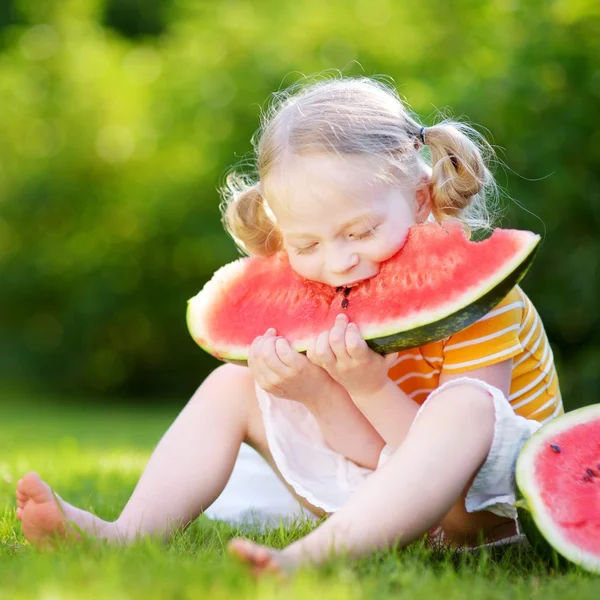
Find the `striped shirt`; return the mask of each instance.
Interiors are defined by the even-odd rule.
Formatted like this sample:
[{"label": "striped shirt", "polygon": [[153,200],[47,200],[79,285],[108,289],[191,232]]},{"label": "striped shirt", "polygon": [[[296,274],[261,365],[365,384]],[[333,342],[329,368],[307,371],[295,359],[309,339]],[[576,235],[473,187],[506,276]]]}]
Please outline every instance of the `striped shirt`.
[{"label": "striped shirt", "polygon": [[431,391],[438,387],[441,373],[453,374],[464,373],[468,375],[469,370],[488,366],[512,358],[512,374],[509,398],[510,405],[518,415],[544,423],[564,412],[553,355],[539,315],[531,302],[518,286],[513,288],[503,301],[477,322],[449,338],[400,353],[397,359],[388,372],[388,376],[398,385],[400,389],[419,404],[423,403]]}]

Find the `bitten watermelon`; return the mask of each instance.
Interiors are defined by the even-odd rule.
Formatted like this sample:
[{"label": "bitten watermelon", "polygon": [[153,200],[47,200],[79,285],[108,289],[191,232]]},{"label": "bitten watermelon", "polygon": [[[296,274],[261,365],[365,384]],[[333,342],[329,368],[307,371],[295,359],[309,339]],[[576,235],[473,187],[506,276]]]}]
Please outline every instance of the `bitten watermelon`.
[{"label": "bitten watermelon", "polygon": [[219,269],[199,293],[188,302],[187,322],[191,335],[200,346],[218,358],[231,361],[246,361],[252,340],[271,326],[298,351],[305,351],[309,339],[332,327],[337,313],[346,312],[350,320],[358,325],[363,337],[374,350],[383,354],[418,346],[445,338],[470,325],[491,310],[524,275],[531,263],[540,239],[538,235],[527,231],[496,229],[490,237],[480,242],[469,241],[460,226],[428,223],[412,227],[404,245],[395,256],[382,264],[378,275],[351,288],[336,288],[303,279],[292,270],[285,251],[268,258],[252,257],[239,259]]},{"label": "bitten watermelon", "polygon": [[516,480],[521,499],[517,504],[523,529],[532,545],[548,556],[552,548],[562,556],[588,570],[600,573],[600,405],[592,405],[568,413],[555,419],[544,426],[526,442],[519,455],[516,467]]}]

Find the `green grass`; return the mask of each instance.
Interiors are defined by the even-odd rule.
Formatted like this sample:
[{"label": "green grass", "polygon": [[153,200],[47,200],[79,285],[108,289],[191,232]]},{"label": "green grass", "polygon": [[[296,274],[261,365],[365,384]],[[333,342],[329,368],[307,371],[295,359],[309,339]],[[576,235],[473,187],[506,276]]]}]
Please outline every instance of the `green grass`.
[{"label": "green grass", "polygon": [[[246,570],[224,552],[226,541],[239,532],[225,524],[202,518],[167,544],[150,539],[122,549],[91,543],[44,553],[33,550],[22,537],[14,512],[14,485],[22,473],[36,469],[66,499],[107,519],[115,519],[128,497],[155,443],[177,412],[175,408],[104,407],[97,402],[68,407],[53,400],[3,396],[0,403],[0,598],[42,598],[46,600],[110,598],[116,600],[128,598],[209,598],[213,599],[266,598],[340,598],[420,598],[468,599],[523,598],[592,600],[600,597],[600,579],[572,567],[556,570],[525,550],[498,551],[474,556],[445,551],[431,551],[420,543],[398,552],[383,553],[358,561],[339,559],[321,567],[305,571],[285,586],[269,578],[255,581]],[[300,523],[291,529],[276,528],[262,533],[251,531],[252,538],[280,548],[309,530],[312,525]]]}]

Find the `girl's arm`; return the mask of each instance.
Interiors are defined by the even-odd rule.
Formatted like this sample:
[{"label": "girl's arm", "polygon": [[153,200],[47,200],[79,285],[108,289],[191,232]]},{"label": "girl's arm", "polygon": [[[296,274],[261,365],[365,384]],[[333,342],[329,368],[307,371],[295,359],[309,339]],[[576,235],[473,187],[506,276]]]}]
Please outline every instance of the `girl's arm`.
[{"label": "girl's arm", "polygon": [[378,391],[364,393],[359,391],[355,393],[350,392],[351,399],[360,411],[386,443],[395,449],[399,446],[406,436],[419,408],[418,404],[401,390],[393,381],[388,379]]},{"label": "girl's arm", "polygon": [[462,377],[469,377],[481,380],[499,389],[507,399],[509,397],[512,374],[512,366],[513,360],[511,358],[501,362],[485,367],[451,375],[445,373],[441,373],[439,382],[440,386],[445,382]]},{"label": "girl's arm", "polygon": [[263,335],[255,339],[251,347],[248,364],[255,380],[262,389],[275,396],[297,401],[304,405],[315,417],[326,443],[333,449],[361,466],[374,469],[377,465],[384,441],[353,402],[344,388],[330,377],[326,371],[310,362],[307,357],[295,351],[285,339],[275,335],[275,330],[270,329]]},{"label": "girl's arm", "polygon": [[[330,332],[325,331],[308,345],[307,356],[311,362],[321,367],[348,392],[354,403],[383,439],[394,449],[404,441],[420,406],[397,387],[388,377],[388,370],[392,366],[395,355],[381,356],[371,350],[361,336],[358,327],[348,321],[346,314],[339,314]],[[512,366],[512,357],[500,363],[454,375],[441,374],[439,384],[441,385],[449,380],[467,376],[479,379],[498,388],[508,397],[510,386]]]},{"label": "girl's arm", "polygon": [[380,454],[386,442],[381,434],[361,411],[347,392],[342,386],[331,380],[331,386],[324,387],[320,393],[309,398],[296,400],[303,403],[315,417],[326,442],[332,449],[361,466],[373,469],[377,466]]},{"label": "girl's arm", "polygon": [[[398,447],[405,438],[417,412],[419,405],[400,390],[391,380],[387,380],[380,390],[369,394],[356,393],[351,395],[353,401],[385,441],[394,448]],[[439,386],[448,381],[465,376],[481,380],[499,389],[508,398],[510,388],[512,365],[512,358],[493,365],[457,374],[440,374]]]}]

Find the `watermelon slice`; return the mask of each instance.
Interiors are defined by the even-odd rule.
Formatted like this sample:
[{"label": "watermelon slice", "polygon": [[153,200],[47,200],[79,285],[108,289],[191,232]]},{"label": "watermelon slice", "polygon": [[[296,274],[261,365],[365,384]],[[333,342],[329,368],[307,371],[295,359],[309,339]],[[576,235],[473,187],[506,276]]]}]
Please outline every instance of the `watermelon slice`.
[{"label": "watermelon slice", "polygon": [[551,547],[562,556],[588,570],[600,573],[600,405],[592,405],[568,413],[555,419],[544,426],[526,442],[519,455],[516,467],[516,483],[522,499],[517,504],[523,529],[531,544],[547,555]]},{"label": "watermelon slice", "polygon": [[268,258],[256,257],[241,258],[220,268],[199,293],[188,302],[187,321],[191,335],[202,348],[220,359],[245,362],[252,341],[271,326],[298,351],[305,351],[309,340],[332,327],[337,313],[346,312],[350,320],[358,325],[363,337],[374,350],[383,354],[419,346],[448,337],[475,322],[499,303],[524,275],[531,263],[540,239],[539,235],[526,231],[496,229],[490,237],[480,242],[469,241],[460,226],[428,223],[412,227],[404,245],[395,256],[382,264],[378,275],[351,288],[336,288],[303,279],[292,270],[285,251]]}]

